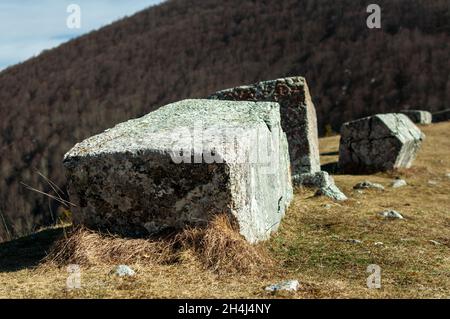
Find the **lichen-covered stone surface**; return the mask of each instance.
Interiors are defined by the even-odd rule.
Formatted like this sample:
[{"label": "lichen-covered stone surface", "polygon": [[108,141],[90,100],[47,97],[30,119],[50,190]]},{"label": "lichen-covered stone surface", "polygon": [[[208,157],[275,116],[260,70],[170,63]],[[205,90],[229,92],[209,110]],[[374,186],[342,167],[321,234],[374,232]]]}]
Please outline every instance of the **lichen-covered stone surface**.
[{"label": "lichen-covered stone surface", "polygon": [[380,114],[346,123],[342,126],[341,131],[339,166],[343,171],[350,173],[357,173],[383,171],[398,168],[409,168],[413,162],[425,136],[415,124],[405,114],[392,114]]},{"label": "lichen-covered stone surface", "polygon": [[213,99],[228,100],[263,101],[278,102],[281,107],[281,120],[283,129],[287,134],[291,164],[293,175],[304,173],[314,173],[320,171],[320,162],[316,111],[310,95],[308,86],[304,77],[291,77],[257,83],[252,85],[238,87],[217,92],[208,98]]},{"label": "lichen-covered stone surface", "polygon": [[292,190],[287,139],[281,128],[279,107],[278,103],[217,101],[209,100],[186,100],[165,106],[141,118],[128,121],[78,144],[66,154],[64,161],[69,181],[70,198],[77,206],[74,212],[74,222],[88,227],[128,236],[144,236],[158,233],[164,230],[206,225],[215,214],[228,214],[246,239],[251,242],[267,239],[272,231],[276,230],[293,196]]},{"label": "lichen-covered stone surface", "polygon": [[412,122],[417,123],[415,124],[427,125],[432,123],[432,115],[430,112],[421,110],[406,110],[399,112],[403,114],[404,114],[410,118]]}]

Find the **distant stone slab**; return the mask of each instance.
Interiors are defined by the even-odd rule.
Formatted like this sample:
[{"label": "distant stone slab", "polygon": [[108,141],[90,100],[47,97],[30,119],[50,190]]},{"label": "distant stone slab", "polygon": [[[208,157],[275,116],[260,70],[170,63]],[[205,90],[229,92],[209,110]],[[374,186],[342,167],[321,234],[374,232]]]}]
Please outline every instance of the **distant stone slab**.
[{"label": "distant stone slab", "polygon": [[241,102],[202,100],[186,100],[165,106],[141,118],[128,121],[78,144],[65,155],[64,161],[69,181],[70,199],[78,206],[74,212],[74,222],[95,229],[104,230],[126,236],[146,236],[170,229],[180,229],[188,226],[204,226],[217,214],[227,214],[245,238],[251,243],[266,239],[277,229],[293,196],[286,136],[281,127],[279,104],[263,102]]},{"label": "distant stone slab", "polygon": [[341,127],[341,137],[339,154],[339,166],[344,172],[355,173],[383,171],[399,168],[409,168],[413,162],[425,136],[415,124],[404,114],[392,114],[380,114],[346,123]]},{"label": "distant stone slab", "polygon": [[432,115],[430,112],[421,110],[402,110],[404,111],[400,111],[400,113],[404,114],[410,118],[412,122],[417,123],[415,124],[427,125],[432,123]]},{"label": "distant stone slab", "polygon": [[433,113],[432,116],[433,123],[434,122],[440,122],[449,121],[450,119],[450,109],[447,109],[445,110]]},{"label": "distant stone slab", "polygon": [[320,163],[318,135],[316,111],[310,95],[308,86],[304,77],[291,77],[261,82],[251,85],[238,87],[217,92],[208,98],[212,99],[242,101],[263,101],[278,102],[281,107],[281,120],[283,129],[287,135],[292,171],[293,175],[305,173],[314,173],[320,171]]}]

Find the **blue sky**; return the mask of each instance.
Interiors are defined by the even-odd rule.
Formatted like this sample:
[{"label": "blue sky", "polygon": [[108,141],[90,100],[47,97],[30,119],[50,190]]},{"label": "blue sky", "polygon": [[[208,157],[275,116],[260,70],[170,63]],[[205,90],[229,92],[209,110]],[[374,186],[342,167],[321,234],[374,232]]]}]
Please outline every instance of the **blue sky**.
[{"label": "blue sky", "polygon": [[[0,70],[25,60],[39,54],[43,50],[55,47],[62,43],[95,29],[99,28],[125,16],[128,16],[149,6],[163,2],[159,0],[0,0]],[[78,4],[81,9],[81,29],[69,29],[66,24],[67,19],[71,13],[67,13],[67,7],[71,4]]]}]

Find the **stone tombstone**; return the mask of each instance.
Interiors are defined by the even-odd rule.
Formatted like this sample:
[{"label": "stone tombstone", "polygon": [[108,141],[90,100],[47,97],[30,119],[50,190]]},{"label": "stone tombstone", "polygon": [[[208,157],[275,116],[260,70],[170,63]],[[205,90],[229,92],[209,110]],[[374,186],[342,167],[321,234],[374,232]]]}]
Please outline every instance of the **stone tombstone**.
[{"label": "stone tombstone", "polygon": [[409,168],[413,162],[425,136],[415,124],[405,114],[392,114],[379,114],[343,124],[341,128],[341,136],[339,154],[339,166],[344,172],[353,173],[363,173],[381,171],[385,171],[398,168]]},{"label": "stone tombstone", "polygon": [[432,121],[435,122],[442,122],[450,120],[450,109],[446,109],[446,110],[439,111],[432,114]]},{"label": "stone tombstone", "polygon": [[402,110],[404,111],[400,111],[400,113],[404,114],[410,118],[412,122],[417,123],[415,124],[427,125],[432,123],[432,115],[430,112],[421,110]]},{"label": "stone tombstone", "polygon": [[107,231],[125,236],[147,236],[174,229],[181,229],[187,226],[205,226],[217,214],[227,214],[244,237],[252,243],[267,239],[278,227],[293,196],[290,171],[287,138],[281,127],[279,104],[266,102],[242,102],[207,100],[184,100],[163,107],[141,118],[128,121],[75,145],[64,157],[64,164],[67,170],[70,198],[77,206],[74,212],[74,224],[82,224],[92,229]]},{"label": "stone tombstone", "polygon": [[269,101],[278,102],[281,107],[281,120],[283,129],[287,135],[291,162],[292,174],[295,175],[306,173],[315,173],[320,171],[320,161],[317,122],[316,113],[305,78],[301,77],[291,77],[261,82],[255,84],[233,88],[217,92],[213,94],[208,98],[212,99],[242,101]]}]

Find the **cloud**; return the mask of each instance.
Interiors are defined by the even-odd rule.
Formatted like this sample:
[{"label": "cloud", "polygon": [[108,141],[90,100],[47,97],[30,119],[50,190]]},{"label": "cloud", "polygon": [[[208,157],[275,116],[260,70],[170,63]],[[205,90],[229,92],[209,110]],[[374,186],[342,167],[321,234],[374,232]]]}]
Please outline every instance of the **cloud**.
[{"label": "cloud", "polygon": [[[44,50],[55,47],[73,38],[106,25],[114,21],[161,2],[161,0],[85,0],[42,0],[38,1],[32,0],[1,0],[0,5],[0,70],[11,65],[18,63],[39,54]],[[65,23],[69,15],[66,8],[71,4],[78,4],[81,8],[81,29],[69,29]]]}]

